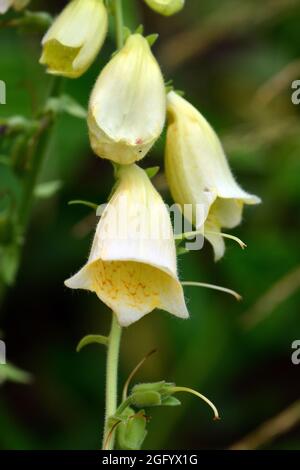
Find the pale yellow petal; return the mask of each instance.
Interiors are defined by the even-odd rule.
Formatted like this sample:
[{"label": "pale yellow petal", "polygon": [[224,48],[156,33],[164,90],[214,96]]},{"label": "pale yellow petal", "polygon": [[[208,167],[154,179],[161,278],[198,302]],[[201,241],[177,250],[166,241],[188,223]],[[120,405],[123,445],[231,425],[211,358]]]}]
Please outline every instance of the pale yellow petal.
[{"label": "pale yellow petal", "polygon": [[153,186],[144,170],[135,165],[131,165],[119,168],[117,187],[98,224],[88,261],[82,269],[65,283],[68,287],[85,289],[95,292],[101,300],[115,312],[121,325],[127,326],[157,308],[161,309],[182,318],[188,318],[188,313],[185,303],[183,291],[177,275],[176,252],[171,222],[169,213],[160,196]]},{"label": "pale yellow petal", "polygon": [[74,78],[78,77],[84,73],[94,60],[100,49],[106,36],[108,23],[107,12],[102,0],[72,0],[54,21],[42,40],[43,52],[39,62],[47,66],[49,73],[62,75],[70,78]]},{"label": "pale yellow petal", "polygon": [[[222,227],[233,228],[241,222],[244,204],[257,204],[261,200],[256,196],[248,193],[242,189],[234,179],[220,141],[213,129],[203,116],[187,101],[173,91],[168,94],[167,106],[168,112],[168,125],[165,158],[166,175],[173,198],[184,211],[184,205],[192,205],[193,209],[191,218],[187,212],[186,215],[198,230],[204,225],[206,238],[213,244],[216,258],[220,258],[224,252],[224,242],[221,236],[207,234],[207,225],[212,224],[216,227],[215,231],[220,232]],[[202,214],[201,218],[195,218],[198,213]]]},{"label": "pale yellow petal", "polygon": [[164,81],[159,66],[154,57],[146,39],[139,34],[133,34],[127,40],[124,46],[110,61],[101,72],[93,90],[90,100],[88,122],[91,144],[94,151],[98,156],[112,160],[118,163],[127,164],[137,161],[144,157],[161,133],[164,125],[166,110],[166,101]]}]

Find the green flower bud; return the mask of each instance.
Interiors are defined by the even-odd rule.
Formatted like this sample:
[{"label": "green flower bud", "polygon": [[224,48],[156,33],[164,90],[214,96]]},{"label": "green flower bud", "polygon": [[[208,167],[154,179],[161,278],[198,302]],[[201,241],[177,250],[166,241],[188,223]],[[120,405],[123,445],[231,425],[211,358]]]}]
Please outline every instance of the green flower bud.
[{"label": "green flower bud", "polygon": [[122,413],[123,422],[118,425],[118,441],[119,447],[123,450],[140,450],[143,443],[147,434],[146,425],[147,424],[146,419],[144,415],[144,411],[142,410],[137,413],[129,407]]},{"label": "green flower bud", "polygon": [[179,400],[172,396],[175,385],[176,384],[163,381],[151,383],[144,383],[135,385],[132,390],[132,404],[137,407],[144,406],[176,406],[181,404]]},{"label": "green flower bud", "polygon": [[131,401],[132,405],[137,407],[140,408],[156,406],[160,406],[161,404],[161,394],[155,391],[139,391],[137,392],[132,393],[131,397]]}]

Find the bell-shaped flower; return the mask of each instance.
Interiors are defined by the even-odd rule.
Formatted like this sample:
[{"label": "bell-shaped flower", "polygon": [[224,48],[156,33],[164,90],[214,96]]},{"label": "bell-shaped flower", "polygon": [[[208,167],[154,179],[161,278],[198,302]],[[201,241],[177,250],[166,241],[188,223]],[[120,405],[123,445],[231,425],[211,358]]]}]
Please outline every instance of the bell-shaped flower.
[{"label": "bell-shaped flower", "polygon": [[123,164],[130,164],[143,158],[160,135],[164,126],[166,111],[166,98],[164,82],[160,68],[152,53],[147,39],[139,34],[132,34],[128,38],[124,46],[110,61],[101,72],[91,95],[89,106],[88,123],[91,146],[98,156]]},{"label": "bell-shaped flower", "polygon": [[[167,102],[168,124],[165,158],[166,174],[171,193],[175,201],[198,230],[203,229],[205,238],[213,245],[216,260],[223,256],[225,248],[224,242],[221,232],[221,227],[232,228],[238,225],[241,221],[244,204],[257,204],[261,200],[256,196],[245,192],[238,184],[233,177],[220,141],[214,130],[198,110],[172,90],[168,93]],[[185,211],[185,207],[192,207],[192,210]]]},{"label": "bell-shaped flower", "polygon": [[170,16],[180,11],[184,6],[185,0],[145,0],[146,4],[152,9],[158,13],[165,16]]},{"label": "bell-shaped flower", "polygon": [[90,66],[96,57],[103,43],[106,36],[108,24],[108,18],[107,11],[102,0],[72,0],[63,10],[53,23],[43,38],[42,42],[43,50],[40,63],[47,66],[47,72],[52,74],[64,76],[70,78],[76,78],[82,75]]},{"label": "bell-shaped flower", "polygon": [[31,0],[0,0],[0,14],[3,14],[7,12],[10,8],[15,8],[13,9],[17,11],[21,10],[27,6],[30,1]]},{"label": "bell-shaped flower", "polygon": [[118,169],[118,179],[116,188],[99,221],[88,261],[80,271],[65,282],[66,286],[75,289],[79,288],[95,292],[100,299],[115,312],[121,325],[128,326],[156,308],[162,309],[182,318],[188,318],[188,313],[184,298],[183,290],[177,276],[176,255],[172,226],[168,211],[161,197],[155,189],[144,170],[135,165],[127,165]]}]

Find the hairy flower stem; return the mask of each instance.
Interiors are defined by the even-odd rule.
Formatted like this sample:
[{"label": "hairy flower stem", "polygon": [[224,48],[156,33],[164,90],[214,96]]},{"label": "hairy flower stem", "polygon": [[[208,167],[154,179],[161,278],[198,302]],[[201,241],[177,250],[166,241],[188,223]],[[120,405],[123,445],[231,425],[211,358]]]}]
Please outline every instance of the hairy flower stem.
[{"label": "hairy flower stem", "polygon": [[[103,442],[102,448],[108,450],[113,450],[114,446],[114,432],[107,443],[107,436],[110,431],[108,425],[109,417],[116,413],[117,407],[117,394],[118,372],[118,364],[121,335],[121,328],[118,323],[116,315],[112,312],[112,322],[110,334],[108,340],[107,360],[106,367],[106,381],[105,404],[105,418]],[[123,23],[122,0],[115,0],[114,3],[115,27],[116,31],[116,45],[119,50],[123,45]]]},{"label": "hairy flower stem", "polygon": [[109,441],[109,447],[106,443],[108,434],[110,431],[108,424],[109,417],[115,414],[117,407],[117,399],[118,365],[119,352],[121,335],[121,328],[118,323],[116,315],[112,312],[112,321],[111,330],[108,339],[108,344],[106,368],[106,385],[105,408],[105,421],[103,443],[103,448],[106,445],[106,450],[112,450],[114,446],[114,438],[113,435]]}]

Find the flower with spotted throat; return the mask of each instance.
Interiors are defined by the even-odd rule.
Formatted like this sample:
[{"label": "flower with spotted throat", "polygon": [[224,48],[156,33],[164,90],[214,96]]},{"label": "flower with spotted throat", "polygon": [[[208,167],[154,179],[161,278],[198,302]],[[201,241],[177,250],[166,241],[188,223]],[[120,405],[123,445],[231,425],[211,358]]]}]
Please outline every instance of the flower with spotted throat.
[{"label": "flower with spotted throat", "polygon": [[43,50],[40,63],[47,66],[47,72],[52,74],[64,76],[70,78],[77,78],[86,72],[96,57],[103,43],[107,33],[108,23],[108,18],[107,11],[102,0],[72,0],[63,10],[53,23],[43,38],[42,42]]},{"label": "flower with spotted throat", "polygon": [[[233,228],[241,222],[244,204],[257,204],[261,200],[256,196],[248,193],[241,188],[233,177],[220,141],[214,130],[197,109],[172,90],[167,97],[167,108],[168,120],[167,139],[165,155],[165,164],[168,183],[174,200],[181,208],[186,204],[192,205],[193,211],[191,222],[195,224],[197,230],[204,228],[204,236],[212,244],[216,261],[224,255],[225,246],[221,231],[221,227]],[[196,209],[201,206],[203,216],[198,226],[196,219]]]},{"label": "flower with spotted throat", "polygon": [[83,268],[76,274],[65,282],[66,286],[75,289],[85,289],[96,293],[99,298],[113,310],[122,326],[128,326],[156,308],[161,309],[182,318],[188,318],[188,313],[184,298],[183,290],[178,278],[176,262],[176,252],[171,221],[168,211],[161,197],[153,186],[145,171],[134,164],[120,167],[117,171],[117,183],[116,188],[102,215],[97,227],[89,259]]}]

